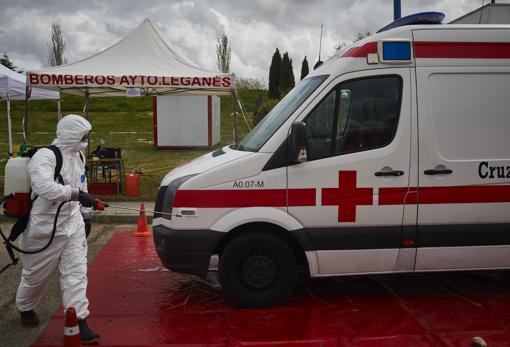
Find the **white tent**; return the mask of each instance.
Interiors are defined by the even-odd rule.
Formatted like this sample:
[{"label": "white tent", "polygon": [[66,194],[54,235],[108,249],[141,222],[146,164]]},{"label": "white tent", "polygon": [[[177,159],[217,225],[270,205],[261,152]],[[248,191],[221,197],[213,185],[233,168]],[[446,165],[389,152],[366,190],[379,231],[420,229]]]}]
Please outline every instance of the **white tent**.
[{"label": "white tent", "polygon": [[[85,96],[84,112],[88,114],[88,98],[129,95],[141,95],[145,96],[177,94],[182,95],[233,95],[233,114],[236,115],[235,108],[236,103],[240,105],[235,88],[235,79],[233,74],[225,74],[218,72],[203,70],[188,60],[178,55],[175,48],[165,41],[149,20],[145,19],[143,23],[116,44],[92,56],[75,63],[42,70],[27,72],[27,85],[56,90],[66,93]],[[234,116],[234,138],[236,141],[236,120]],[[28,110],[26,110],[24,123],[28,123]]]},{"label": "white tent", "polygon": [[[25,100],[26,80],[26,76],[11,70],[0,64],[0,99],[7,99],[8,96],[10,100]],[[53,99],[58,100],[60,97],[58,92],[37,88],[32,88],[30,95],[30,99]]]},{"label": "white tent", "polygon": [[189,94],[230,94],[234,88],[234,75],[208,71],[201,69],[186,59],[177,54],[175,48],[164,40],[151,23],[149,19],[145,21],[118,43],[90,57],[75,63],[37,71],[28,71],[27,76],[27,83],[32,86],[51,89],[55,89],[68,93],[96,97],[125,95],[127,89],[134,88],[142,95]]},{"label": "white tent", "polygon": [[[12,156],[13,149],[12,146],[12,130],[10,110],[10,100],[25,100],[26,88],[26,76],[11,70],[0,64],[0,100],[6,100],[7,108],[8,131],[9,143],[9,155]],[[51,99],[60,100],[60,96],[58,92],[46,90],[38,88],[31,88],[29,91],[29,99]],[[60,110],[60,103],[59,108]]]}]

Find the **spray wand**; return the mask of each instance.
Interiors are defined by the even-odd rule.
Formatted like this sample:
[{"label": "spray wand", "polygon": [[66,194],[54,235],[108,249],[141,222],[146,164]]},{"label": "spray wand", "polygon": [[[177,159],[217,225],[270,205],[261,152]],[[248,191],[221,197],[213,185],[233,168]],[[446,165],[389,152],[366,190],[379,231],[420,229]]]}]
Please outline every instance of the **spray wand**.
[{"label": "spray wand", "polygon": [[110,207],[120,209],[133,211],[150,213],[157,214],[165,215],[177,217],[182,217],[179,215],[177,215],[169,213],[152,210],[143,210],[139,208],[135,208],[122,206],[118,205],[103,203],[104,205],[104,207]]}]

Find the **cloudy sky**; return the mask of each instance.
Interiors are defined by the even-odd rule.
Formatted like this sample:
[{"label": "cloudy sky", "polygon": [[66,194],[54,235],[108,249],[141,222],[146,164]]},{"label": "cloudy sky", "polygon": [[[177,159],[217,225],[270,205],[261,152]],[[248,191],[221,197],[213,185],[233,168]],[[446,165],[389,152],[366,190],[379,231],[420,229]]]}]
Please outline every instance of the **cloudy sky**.
[{"label": "cloudy sky", "polygon": [[[302,60],[306,55],[311,67],[318,59],[320,26],[324,25],[322,52],[323,59],[333,53],[335,44],[339,42],[351,42],[358,32],[376,31],[393,20],[393,0],[175,0],[31,0],[0,0],[0,54],[7,53],[13,63],[24,70],[36,69],[47,66],[47,45],[50,41],[52,21],[61,22],[66,46],[65,55],[69,63],[85,58],[116,43],[142,22],[145,18],[149,18],[166,40],[174,44],[183,55],[202,68],[216,70],[216,45],[218,36],[224,33],[228,34],[232,50],[231,70],[239,77],[255,78],[267,85],[269,64],[276,47],[282,52],[287,51],[292,59],[296,78],[298,80]],[[482,0],[402,0],[402,16],[423,11],[440,11],[446,13],[446,23],[482,5]],[[507,4],[510,0],[498,0],[498,2]]]}]

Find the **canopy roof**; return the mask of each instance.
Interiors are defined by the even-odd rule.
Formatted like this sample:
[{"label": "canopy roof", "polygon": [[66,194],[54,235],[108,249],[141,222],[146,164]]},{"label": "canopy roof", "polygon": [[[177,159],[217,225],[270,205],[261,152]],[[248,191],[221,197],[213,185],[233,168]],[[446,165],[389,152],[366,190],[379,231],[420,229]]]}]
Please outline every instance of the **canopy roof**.
[{"label": "canopy roof", "polygon": [[148,18],[145,21],[118,43],[90,57],[75,63],[37,71],[28,71],[27,76],[27,83],[32,86],[60,90],[66,93],[95,96],[105,96],[126,95],[126,88],[141,88],[141,95],[188,94],[229,94],[234,87],[234,75],[204,70],[177,54],[175,48],[164,40],[152,24]]},{"label": "canopy roof", "polygon": [[[26,76],[11,70],[8,68],[0,64],[0,99],[6,99],[8,95],[10,100],[25,100],[26,82]],[[30,99],[61,99],[58,92],[35,88],[31,88]]]}]

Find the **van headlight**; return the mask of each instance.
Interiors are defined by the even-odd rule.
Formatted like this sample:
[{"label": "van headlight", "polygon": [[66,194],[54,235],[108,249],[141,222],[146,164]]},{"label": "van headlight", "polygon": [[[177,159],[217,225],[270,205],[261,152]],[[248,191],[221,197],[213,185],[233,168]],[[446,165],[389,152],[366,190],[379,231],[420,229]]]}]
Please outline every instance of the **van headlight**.
[{"label": "van headlight", "polygon": [[175,198],[176,192],[181,185],[185,182],[197,174],[192,175],[184,176],[176,179],[171,182],[166,186],[161,186],[158,193],[156,200],[155,206],[155,210],[153,218],[163,218],[171,220],[171,216],[173,207],[173,203]]}]

